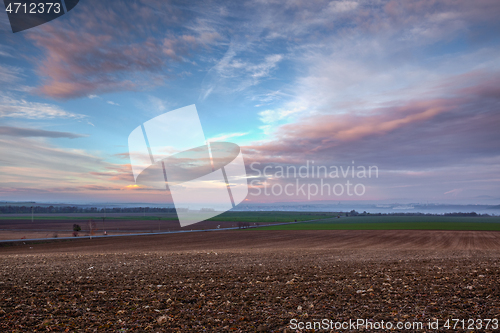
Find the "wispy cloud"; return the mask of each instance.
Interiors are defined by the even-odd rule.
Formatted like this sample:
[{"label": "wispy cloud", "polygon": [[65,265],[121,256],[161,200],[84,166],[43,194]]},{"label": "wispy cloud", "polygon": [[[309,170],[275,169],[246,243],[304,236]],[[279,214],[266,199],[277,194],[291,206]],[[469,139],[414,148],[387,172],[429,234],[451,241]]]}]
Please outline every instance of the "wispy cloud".
[{"label": "wispy cloud", "polygon": [[208,142],[225,141],[229,140],[228,139],[245,136],[249,134],[251,132],[240,132],[236,133],[232,133],[220,134],[214,137],[207,139]]},{"label": "wispy cloud", "polygon": [[153,96],[149,96],[148,98],[149,102],[154,110],[154,111],[159,112],[163,112],[167,111],[167,107],[169,107],[169,103],[165,100],[163,100],[159,98]]},{"label": "wispy cloud", "polygon": [[306,110],[303,108],[295,108],[293,109],[288,109],[268,110],[262,111],[258,113],[259,117],[259,118],[262,122],[266,124],[270,124],[275,123],[288,118],[293,115],[295,115],[300,112]]},{"label": "wispy cloud", "polygon": [[357,1],[347,1],[341,0],[343,1],[333,1],[329,3],[326,9],[327,12],[333,14],[341,13],[346,12],[353,10],[357,8],[359,4]]},{"label": "wispy cloud", "polygon": [[17,99],[4,95],[0,95],[0,118],[5,117],[31,119],[43,119],[62,118],[83,119],[87,117],[85,115],[68,112],[63,110],[58,106],[46,103],[30,102],[23,99]]},{"label": "wispy cloud", "polygon": [[6,136],[23,137],[34,137],[57,138],[67,138],[72,139],[77,138],[86,137],[86,135],[79,134],[67,132],[51,131],[29,128],[10,127],[4,126],[0,126],[0,135]]},{"label": "wispy cloud", "polygon": [[278,101],[284,97],[291,97],[289,94],[285,93],[280,90],[275,90],[277,91],[273,91],[260,94],[254,94],[251,99],[253,101],[258,101],[259,104],[256,104],[255,107],[259,107],[267,105],[274,103]]},{"label": "wispy cloud", "polygon": [[0,45],[0,56],[7,57],[13,57],[13,55],[15,52],[13,48],[5,45]]},{"label": "wispy cloud", "polygon": [[32,87],[27,86],[22,83],[26,78],[26,76],[23,69],[19,67],[6,65],[0,65],[0,86],[3,92],[9,91],[20,92],[28,92],[32,90]]},{"label": "wispy cloud", "polygon": [[236,58],[236,51],[230,48],[225,55],[209,72],[203,83],[202,99],[206,99],[209,95],[215,91],[219,91],[227,94],[242,91],[258,84],[263,80],[270,76],[271,72],[277,67],[279,62],[284,58],[282,54],[273,54],[265,56],[263,60],[259,62],[253,62],[246,60]]},{"label": "wispy cloud", "polygon": [[21,69],[17,67],[2,65],[0,65],[0,83],[3,84],[14,84],[19,82],[20,81],[20,77],[22,74],[22,69]]}]

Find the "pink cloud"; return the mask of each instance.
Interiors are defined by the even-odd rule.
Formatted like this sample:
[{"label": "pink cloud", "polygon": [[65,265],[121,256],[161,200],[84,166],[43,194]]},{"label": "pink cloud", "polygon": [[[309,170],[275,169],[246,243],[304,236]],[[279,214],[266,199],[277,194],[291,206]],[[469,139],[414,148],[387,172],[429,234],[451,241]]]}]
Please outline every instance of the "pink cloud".
[{"label": "pink cloud", "polygon": [[497,128],[500,115],[498,108],[499,93],[498,86],[500,74],[483,74],[482,79],[476,75],[475,85],[468,85],[469,76],[461,75],[454,78],[455,83],[453,87],[443,91],[441,95],[449,97],[406,101],[394,101],[392,106],[371,109],[362,113],[330,114],[310,116],[276,128],[272,139],[256,143],[243,148],[250,161],[274,164],[301,164],[307,159],[328,160],[335,157],[343,160],[360,159],[377,160],[382,163],[392,162],[394,167],[401,164],[414,165],[412,169],[421,164],[430,165],[455,161],[480,156],[491,156],[500,139]]},{"label": "pink cloud", "polygon": [[[115,91],[136,90],[163,84],[166,79],[175,74],[170,71],[172,63],[183,61],[198,45],[206,45],[207,39],[206,35],[176,34],[169,32],[168,23],[152,12],[153,8],[145,9],[118,3],[108,4],[93,2],[91,13],[87,5],[77,12],[72,13],[71,20],[42,26],[26,35],[43,51],[43,59],[37,59],[39,72],[42,77],[42,84],[38,89],[38,93],[55,98],[72,98]],[[186,20],[178,10],[176,19],[181,26]],[[153,31],[157,28],[164,27],[164,31]]]},{"label": "pink cloud", "polygon": [[124,164],[120,165],[116,165],[106,168],[110,171],[93,171],[88,173],[94,176],[106,178],[111,181],[118,181],[126,183],[134,184],[135,182],[132,172],[131,165],[129,164]]},{"label": "pink cloud", "polygon": [[403,127],[410,126],[414,123],[431,119],[441,113],[451,110],[452,106],[441,100],[433,100],[429,101],[410,102],[403,106],[371,110],[370,115],[358,115],[352,114],[316,116],[303,119],[291,124],[287,124],[278,128],[276,132],[277,139],[268,143],[264,143],[251,147],[252,150],[286,153],[296,153],[303,148],[305,152],[312,152],[335,146],[351,141],[358,141],[366,137],[379,136]]}]

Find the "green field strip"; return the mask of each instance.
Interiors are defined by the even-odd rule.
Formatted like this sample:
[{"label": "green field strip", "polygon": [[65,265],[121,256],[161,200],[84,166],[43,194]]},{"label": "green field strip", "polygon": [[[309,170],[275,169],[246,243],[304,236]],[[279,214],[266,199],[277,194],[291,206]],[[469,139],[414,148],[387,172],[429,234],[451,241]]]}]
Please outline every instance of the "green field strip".
[{"label": "green field strip", "polygon": [[431,216],[411,217],[358,217],[335,219],[330,219],[323,221],[318,221],[307,223],[300,223],[285,225],[258,228],[258,230],[467,230],[490,231],[500,231],[500,217],[455,217]]}]

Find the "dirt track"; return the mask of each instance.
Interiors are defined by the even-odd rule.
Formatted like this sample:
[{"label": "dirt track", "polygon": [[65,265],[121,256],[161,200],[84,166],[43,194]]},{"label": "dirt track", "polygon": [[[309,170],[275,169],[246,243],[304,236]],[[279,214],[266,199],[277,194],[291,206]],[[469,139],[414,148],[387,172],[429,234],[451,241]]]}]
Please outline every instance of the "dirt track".
[{"label": "dirt track", "polygon": [[[141,332],[146,331],[219,332],[290,331],[290,320],[308,321],[327,318],[335,321],[363,318],[379,321],[427,321],[437,318],[442,326],[447,318],[467,319],[499,318],[500,232],[402,231],[265,231],[243,230],[69,241],[46,244],[30,244],[0,248],[1,267],[0,272],[0,331],[80,331]],[[423,332],[430,329],[404,331]]]}]

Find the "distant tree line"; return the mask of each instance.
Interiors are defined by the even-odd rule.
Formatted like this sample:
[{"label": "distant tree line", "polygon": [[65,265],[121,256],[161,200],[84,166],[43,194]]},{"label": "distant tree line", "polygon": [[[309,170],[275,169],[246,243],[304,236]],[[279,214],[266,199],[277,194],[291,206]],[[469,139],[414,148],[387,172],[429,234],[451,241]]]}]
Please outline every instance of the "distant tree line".
[{"label": "distant tree line", "polygon": [[489,217],[492,215],[486,214],[479,214],[475,212],[468,212],[466,213],[458,212],[439,214],[428,213],[410,212],[405,212],[383,213],[367,213],[365,210],[362,214],[352,209],[352,211],[344,213],[339,213],[340,216],[385,216],[440,216],[463,217]]},{"label": "distant tree line", "polygon": [[[31,214],[33,208],[34,213],[48,214],[69,213],[174,213],[176,212],[175,208],[141,207],[123,207],[105,208],[89,207],[67,206],[18,206],[6,205],[4,206],[0,206],[0,214]],[[375,213],[368,213],[365,211],[361,213],[354,210],[349,212],[327,213],[318,213],[315,215],[327,215],[332,214],[340,216],[441,216],[464,217],[489,217],[489,214],[479,214],[475,212],[468,212],[466,213],[458,212],[439,214],[412,212]],[[247,228],[247,225],[241,225],[240,228]],[[303,212],[297,212],[297,214],[303,215]]]},{"label": "distant tree line", "polygon": [[12,206],[0,206],[0,214],[27,214],[32,212],[32,207],[34,213],[48,213],[52,214],[65,213],[136,213],[174,213],[176,212],[174,208],[137,207],[129,208],[105,208],[87,207],[67,206]]}]

